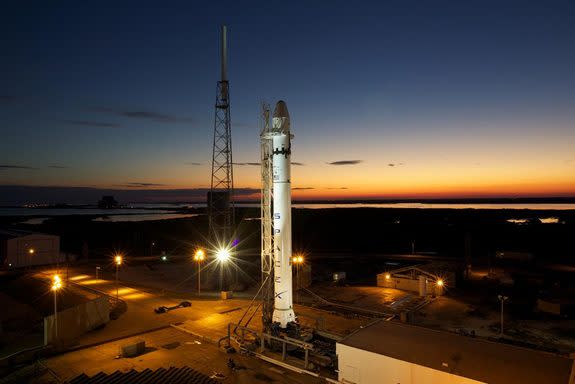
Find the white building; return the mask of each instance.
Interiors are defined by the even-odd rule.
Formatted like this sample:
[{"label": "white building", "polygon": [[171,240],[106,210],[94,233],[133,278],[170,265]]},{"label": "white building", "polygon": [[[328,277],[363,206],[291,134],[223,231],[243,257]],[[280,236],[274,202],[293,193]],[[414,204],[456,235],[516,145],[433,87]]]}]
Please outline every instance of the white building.
[{"label": "white building", "polygon": [[399,323],[381,320],[353,333],[337,343],[336,350],[338,358],[339,381],[343,383],[364,384],[475,384],[479,383],[500,384],[574,384],[575,367],[573,360],[567,357],[440,331]]},{"label": "white building", "polygon": [[65,257],[60,254],[60,240],[59,236],[51,235],[20,230],[0,230],[0,265],[4,268],[19,268],[29,266],[52,264],[65,261]]}]

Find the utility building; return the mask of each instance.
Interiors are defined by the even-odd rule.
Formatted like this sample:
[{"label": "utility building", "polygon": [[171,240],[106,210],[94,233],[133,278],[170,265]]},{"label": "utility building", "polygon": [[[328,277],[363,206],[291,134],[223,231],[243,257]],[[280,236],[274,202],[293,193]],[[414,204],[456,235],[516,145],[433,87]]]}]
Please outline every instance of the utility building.
[{"label": "utility building", "polygon": [[575,367],[571,358],[466,336],[388,321],[381,320],[351,334],[337,343],[336,348],[338,359],[339,381],[343,383],[364,384],[476,384],[480,383],[499,384],[574,384]]},{"label": "utility building", "polygon": [[455,274],[442,264],[430,263],[432,264],[425,264],[405,267],[381,273],[377,275],[377,285],[383,287],[418,292],[420,296],[425,296],[429,295],[438,296],[442,296],[446,288],[455,286]]},{"label": "utility building", "polygon": [[47,265],[66,261],[64,256],[60,255],[60,240],[59,236],[52,235],[20,230],[0,230],[0,261],[3,268],[19,268],[28,266]]}]

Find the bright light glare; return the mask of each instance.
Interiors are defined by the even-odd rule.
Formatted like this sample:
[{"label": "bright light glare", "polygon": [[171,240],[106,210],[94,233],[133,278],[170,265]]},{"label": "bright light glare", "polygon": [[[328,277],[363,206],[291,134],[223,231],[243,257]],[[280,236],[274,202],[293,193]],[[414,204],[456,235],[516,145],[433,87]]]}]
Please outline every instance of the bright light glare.
[{"label": "bright light glare", "polygon": [[166,257],[165,255],[161,257],[162,261],[166,261],[167,259],[167,255]]},{"label": "bright light glare", "polygon": [[297,264],[301,264],[305,261],[304,260],[303,256],[299,255],[301,256],[293,256],[292,259],[292,263]]},{"label": "bright light glare", "polygon": [[62,286],[62,284],[61,279],[59,275],[54,275],[53,278],[53,283],[51,289],[55,291],[59,290]]},{"label": "bright light glare", "polygon": [[32,248],[30,248],[28,252],[30,253],[28,254],[34,254],[35,252],[36,251]]},{"label": "bright light glare", "polygon": [[388,280],[391,278],[391,275],[388,273],[385,274],[385,279]]},{"label": "bright light glare", "polygon": [[116,255],[115,258],[115,262],[117,265],[121,265],[123,261],[123,259],[121,255]]},{"label": "bright light glare", "polygon": [[438,279],[436,283],[438,285],[436,286],[442,287],[444,285],[444,281],[442,279]]},{"label": "bright light glare", "polygon": [[231,257],[230,252],[228,249],[221,249],[216,252],[216,257],[220,262],[224,262],[226,261]]},{"label": "bright light glare", "polygon": [[196,261],[203,261],[205,257],[205,253],[203,249],[199,249],[195,252],[194,259]]}]

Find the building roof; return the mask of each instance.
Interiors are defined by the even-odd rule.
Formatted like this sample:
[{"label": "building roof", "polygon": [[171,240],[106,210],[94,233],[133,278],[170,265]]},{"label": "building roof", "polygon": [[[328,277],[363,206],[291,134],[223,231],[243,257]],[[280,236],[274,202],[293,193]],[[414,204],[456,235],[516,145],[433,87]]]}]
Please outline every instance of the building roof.
[{"label": "building roof", "polygon": [[42,233],[24,230],[16,229],[0,229],[0,239],[3,240],[7,240],[20,237],[32,235],[52,236],[56,236],[54,235],[49,235]]},{"label": "building roof", "polygon": [[34,233],[34,232],[24,230],[10,229],[0,229],[0,239],[9,239],[30,235]]},{"label": "building roof", "polygon": [[394,322],[381,320],[351,334],[338,343],[371,352],[479,381],[492,384],[502,384],[557,383],[568,384],[573,364],[572,359],[558,355],[470,337]]},{"label": "building roof", "polygon": [[70,381],[71,384],[85,384],[92,383],[96,384],[129,383],[170,383],[181,384],[185,383],[194,384],[216,384],[221,382],[211,378],[189,367],[181,367],[179,368],[171,367],[167,369],[161,368],[155,370],[147,369],[141,371],[131,370],[127,372],[117,371],[111,374],[101,372],[91,377],[84,374],[78,376]]},{"label": "building roof", "polygon": [[447,283],[448,286],[455,286],[455,273],[461,263],[455,262],[442,262],[438,261],[436,262],[425,263],[407,266],[391,270],[385,271],[378,274],[378,278],[383,278],[388,275],[399,278],[416,279],[422,275],[432,280],[442,280]]}]

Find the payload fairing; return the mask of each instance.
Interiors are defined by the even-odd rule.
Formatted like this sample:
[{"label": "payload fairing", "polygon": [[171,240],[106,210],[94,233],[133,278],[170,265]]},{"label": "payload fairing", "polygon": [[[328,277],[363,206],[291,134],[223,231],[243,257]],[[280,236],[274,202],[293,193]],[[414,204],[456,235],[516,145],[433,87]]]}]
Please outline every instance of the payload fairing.
[{"label": "payload fairing", "polygon": [[293,308],[292,275],[292,269],[291,265],[292,255],[291,201],[291,140],[293,136],[290,131],[290,118],[285,101],[278,101],[273,114],[272,123],[272,128],[270,133],[272,144],[273,200],[273,248],[274,282],[274,307],[272,321],[279,323],[281,328],[286,328],[287,324],[296,320]]}]

